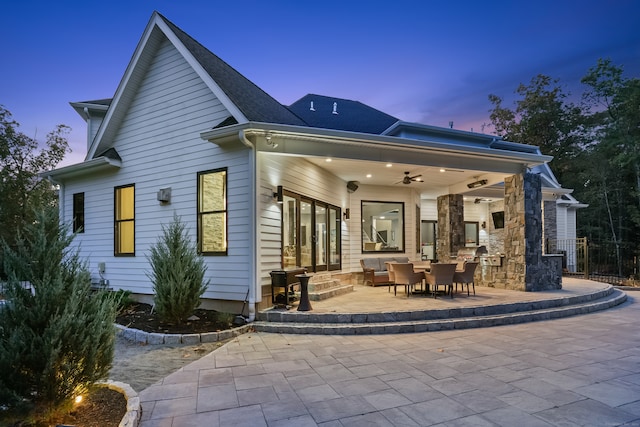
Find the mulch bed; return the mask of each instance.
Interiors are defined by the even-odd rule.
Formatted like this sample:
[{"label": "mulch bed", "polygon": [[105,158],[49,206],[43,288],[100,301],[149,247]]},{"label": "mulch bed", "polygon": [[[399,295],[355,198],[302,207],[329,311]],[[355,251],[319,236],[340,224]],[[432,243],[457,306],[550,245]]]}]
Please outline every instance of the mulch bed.
[{"label": "mulch bed", "polygon": [[185,334],[202,333],[219,331],[228,329],[232,327],[233,316],[213,310],[196,309],[193,315],[190,319],[179,324],[166,322],[161,320],[150,304],[140,303],[135,303],[127,308],[120,314],[116,317],[116,322],[121,325],[131,328],[149,332],[173,334]]},{"label": "mulch bed", "polygon": [[[191,319],[179,324],[164,322],[159,317],[150,304],[140,303],[133,303],[117,316],[116,321],[120,325],[149,332],[176,334],[187,334],[213,332],[233,328],[233,316],[213,310],[196,309]],[[91,393],[69,414],[60,420],[55,420],[60,424],[82,427],[117,427],[126,411],[126,399],[120,392],[104,387],[99,387]],[[18,422],[7,425],[24,427],[24,423]],[[0,417],[0,424],[4,422]]]},{"label": "mulch bed", "polygon": [[70,416],[72,418],[65,423],[80,427],[117,427],[121,421],[126,411],[126,407],[127,403],[125,398],[120,392],[104,387],[99,387],[84,400]]},{"label": "mulch bed", "polygon": [[52,426],[95,427],[118,427],[126,412],[127,401],[124,395],[116,390],[112,390],[106,387],[97,387],[84,397],[83,401],[75,406],[70,413],[58,416],[48,422],[40,422],[30,423],[24,420],[20,420],[18,415],[12,414],[4,414],[0,413],[0,425],[10,427],[48,427]]}]

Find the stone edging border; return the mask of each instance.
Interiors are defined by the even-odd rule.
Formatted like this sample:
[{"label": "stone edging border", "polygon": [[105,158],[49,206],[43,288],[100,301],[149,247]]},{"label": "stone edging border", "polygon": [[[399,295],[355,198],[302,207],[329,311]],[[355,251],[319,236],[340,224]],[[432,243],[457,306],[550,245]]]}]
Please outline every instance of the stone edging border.
[{"label": "stone edging border", "polygon": [[123,394],[127,402],[126,411],[118,427],[138,427],[141,417],[142,410],[140,398],[133,388],[128,384],[116,381],[108,380],[97,384],[103,385],[112,390],[118,391]]},{"label": "stone edging border", "polygon": [[128,340],[134,342],[151,345],[174,344],[182,344],[193,345],[201,343],[209,343],[227,340],[248,332],[254,328],[250,323],[245,325],[227,330],[215,332],[211,332],[196,334],[173,334],[151,333],[135,329],[129,328],[119,324],[114,324],[118,333]]}]

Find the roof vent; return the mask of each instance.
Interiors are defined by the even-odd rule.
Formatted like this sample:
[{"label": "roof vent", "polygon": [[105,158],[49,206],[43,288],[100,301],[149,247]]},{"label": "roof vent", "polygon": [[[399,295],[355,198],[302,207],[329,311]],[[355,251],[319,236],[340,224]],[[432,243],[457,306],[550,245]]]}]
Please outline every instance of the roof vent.
[{"label": "roof vent", "polygon": [[336,114],[338,114],[337,109],[337,102],[334,102],[333,105],[333,109],[332,114],[338,115]]},{"label": "roof vent", "polygon": [[314,102],[312,101],[310,101],[310,111],[315,111],[314,104]]}]

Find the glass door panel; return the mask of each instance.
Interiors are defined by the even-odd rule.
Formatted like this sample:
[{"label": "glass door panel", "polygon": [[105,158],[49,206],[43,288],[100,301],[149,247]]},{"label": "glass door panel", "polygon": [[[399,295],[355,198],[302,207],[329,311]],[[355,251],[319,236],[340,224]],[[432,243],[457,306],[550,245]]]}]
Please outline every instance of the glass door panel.
[{"label": "glass door panel", "polygon": [[313,271],[313,242],[314,238],[313,221],[313,206],[311,201],[302,200],[300,203],[300,266],[306,267]]},{"label": "glass door panel", "polygon": [[424,260],[435,260],[436,248],[436,239],[437,221],[423,220],[421,230],[421,258]]},{"label": "glass door panel", "polygon": [[472,222],[464,221],[465,229],[465,246],[470,247],[479,246],[479,226],[478,222]]},{"label": "glass door panel", "polygon": [[333,207],[329,207],[329,217],[328,221],[329,231],[329,239],[328,243],[329,249],[329,270],[335,270],[340,269],[340,255],[341,251],[340,244],[340,230],[341,224],[340,209]]},{"label": "glass door panel", "polygon": [[315,202],[315,234],[314,238],[315,242],[315,271],[323,270],[327,270],[327,257],[328,253],[327,246],[328,237],[327,228],[327,207]]},{"label": "glass door panel", "polygon": [[341,213],[340,208],[286,191],[283,195],[283,202],[281,206],[281,216],[282,268],[287,269],[298,267],[305,267],[311,272],[331,270],[339,270],[341,266]]},{"label": "glass door panel", "polygon": [[285,269],[294,267],[299,265],[298,263],[299,255],[297,237],[297,200],[294,198],[287,195],[283,195],[282,214],[282,237],[283,257],[282,264]]}]

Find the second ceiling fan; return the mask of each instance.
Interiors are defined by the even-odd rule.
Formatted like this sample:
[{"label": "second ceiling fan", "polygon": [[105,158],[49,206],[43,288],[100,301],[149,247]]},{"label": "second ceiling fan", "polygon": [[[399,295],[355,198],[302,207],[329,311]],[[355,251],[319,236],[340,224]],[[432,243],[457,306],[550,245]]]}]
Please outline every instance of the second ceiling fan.
[{"label": "second ceiling fan", "polygon": [[403,179],[401,182],[404,184],[410,184],[413,182],[420,182],[422,181],[421,177],[422,175],[420,174],[412,176],[410,176],[410,172],[406,171]]}]

